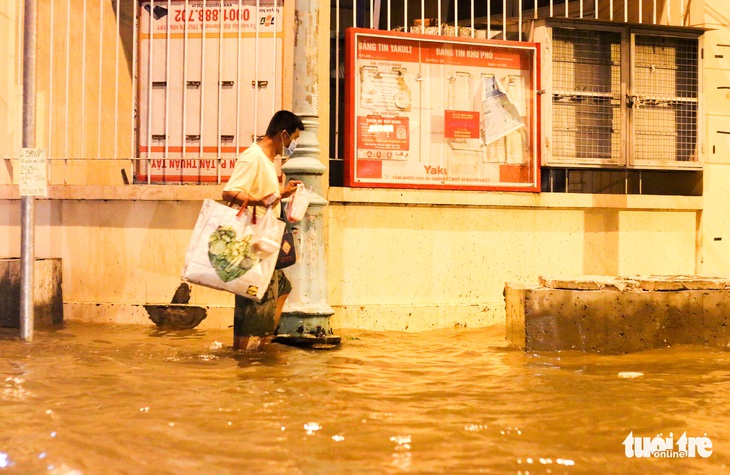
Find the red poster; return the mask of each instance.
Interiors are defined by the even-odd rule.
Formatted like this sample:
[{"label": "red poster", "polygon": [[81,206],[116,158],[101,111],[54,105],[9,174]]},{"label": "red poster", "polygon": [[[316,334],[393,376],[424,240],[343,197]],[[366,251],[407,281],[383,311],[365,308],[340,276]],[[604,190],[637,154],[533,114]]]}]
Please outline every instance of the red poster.
[{"label": "red poster", "polygon": [[366,152],[362,154],[365,158],[384,159],[396,158],[395,154],[387,152],[407,152],[409,148],[409,140],[408,117],[402,117],[364,116],[366,117],[358,117],[358,149]]},{"label": "red poster", "polygon": [[444,136],[447,138],[466,139],[480,137],[480,117],[479,112],[469,111],[463,111],[445,110]]}]

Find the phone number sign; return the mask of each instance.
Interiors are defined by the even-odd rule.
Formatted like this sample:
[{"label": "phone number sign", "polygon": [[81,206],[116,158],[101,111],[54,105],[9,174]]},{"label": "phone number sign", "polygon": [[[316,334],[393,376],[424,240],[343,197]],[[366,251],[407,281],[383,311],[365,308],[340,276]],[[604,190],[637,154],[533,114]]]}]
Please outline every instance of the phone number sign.
[{"label": "phone number sign", "polygon": [[22,148],[18,156],[20,164],[19,175],[19,190],[21,196],[37,196],[48,197],[47,170],[47,160],[46,149],[42,148]]}]

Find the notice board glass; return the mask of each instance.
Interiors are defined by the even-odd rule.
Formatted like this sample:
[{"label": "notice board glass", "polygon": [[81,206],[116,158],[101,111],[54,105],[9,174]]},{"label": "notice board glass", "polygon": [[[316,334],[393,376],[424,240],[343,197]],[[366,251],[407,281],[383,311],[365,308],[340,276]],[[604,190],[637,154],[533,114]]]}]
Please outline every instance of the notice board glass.
[{"label": "notice board glass", "polygon": [[349,28],[346,39],[345,147],[345,185],[353,187],[368,187],[526,191],[539,191],[538,129],[539,44],[533,43],[458,38]]}]

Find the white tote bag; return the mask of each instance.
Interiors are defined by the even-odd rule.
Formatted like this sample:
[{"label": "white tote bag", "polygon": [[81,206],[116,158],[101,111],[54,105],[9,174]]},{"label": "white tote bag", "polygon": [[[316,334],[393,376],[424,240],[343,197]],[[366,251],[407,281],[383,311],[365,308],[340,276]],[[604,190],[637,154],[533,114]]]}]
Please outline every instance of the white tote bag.
[{"label": "white tote bag", "polygon": [[257,220],[254,213],[229,207],[207,198],[203,204],[188,248],[181,278],[189,282],[221,290],[229,291],[247,298],[258,300],[263,298],[273,274],[285,225],[283,221],[276,218],[270,208]]}]

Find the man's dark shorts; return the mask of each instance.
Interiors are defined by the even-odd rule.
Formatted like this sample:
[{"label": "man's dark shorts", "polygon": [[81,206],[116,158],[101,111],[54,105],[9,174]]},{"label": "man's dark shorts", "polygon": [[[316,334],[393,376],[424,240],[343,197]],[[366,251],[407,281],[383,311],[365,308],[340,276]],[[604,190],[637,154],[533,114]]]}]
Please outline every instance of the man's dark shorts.
[{"label": "man's dark shorts", "polygon": [[286,295],[290,293],[292,289],[291,283],[282,270],[275,270],[268,288],[264,296],[260,302],[237,295],[235,297],[234,326],[234,336],[264,336],[271,335],[275,332],[274,323],[274,319],[277,300],[279,296]]}]

